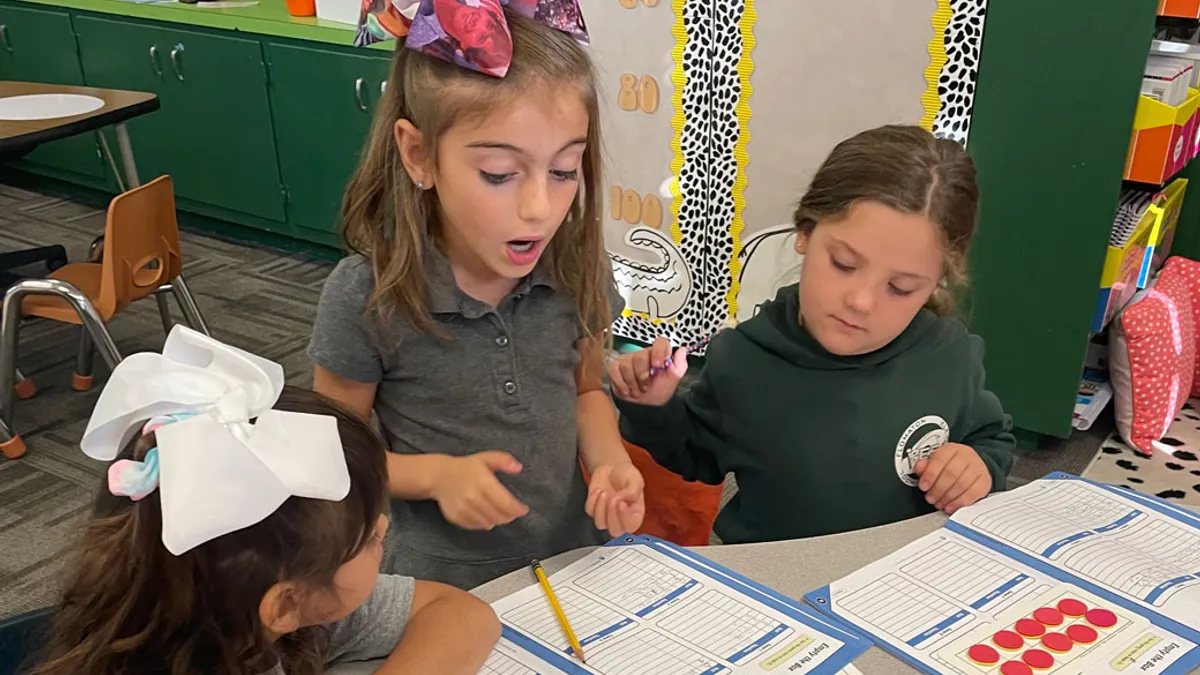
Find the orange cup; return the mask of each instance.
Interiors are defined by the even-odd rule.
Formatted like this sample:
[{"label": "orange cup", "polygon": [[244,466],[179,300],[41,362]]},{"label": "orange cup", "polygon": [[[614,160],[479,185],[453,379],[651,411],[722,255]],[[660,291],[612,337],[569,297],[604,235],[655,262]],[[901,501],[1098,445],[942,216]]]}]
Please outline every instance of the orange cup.
[{"label": "orange cup", "polygon": [[305,17],[314,16],[316,13],[315,0],[286,0],[286,5],[289,12],[292,16],[301,17]]}]

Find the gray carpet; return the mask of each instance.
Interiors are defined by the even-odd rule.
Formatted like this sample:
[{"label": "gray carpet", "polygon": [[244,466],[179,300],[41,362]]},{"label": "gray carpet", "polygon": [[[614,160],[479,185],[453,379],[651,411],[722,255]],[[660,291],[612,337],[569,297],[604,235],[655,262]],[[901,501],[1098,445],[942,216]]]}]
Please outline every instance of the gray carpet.
[{"label": "gray carpet", "polygon": [[[15,429],[28,443],[28,455],[14,462],[0,458],[0,618],[50,604],[55,596],[56,559],[101,483],[103,465],[87,458],[77,446],[106,373],[98,360],[96,388],[83,395],[70,389],[77,329],[48,322],[31,323],[21,331],[19,368],[38,384],[38,397],[15,406]],[[332,266],[305,257],[184,233],[182,237],[186,276],[215,337],[282,363],[292,385],[309,386],[312,367],[304,353],[321,285]],[[91,240],[105,229],[104,205],[81,203],[0,184],[0,251],[60,243],[66,245],[72,260],[83,260]],[[1082,471],[1107,433],[1099,430],[1095,434],[1079,435],[1052,450],[1020,456],[1014,469],[1012,484],[1021,484],[1055,470]],[[160,349],[164,336],[154,301],[142,301],[114,319],[109,328],[122,353]],[[731,480],[725,498],[736,488]]]},{"label": "gray carpet", "polygon": [[1099,418],[1087,432],[1075,432],[1068,439],[1048,441],[1042,449],[1031,451],[1023,449],[1018,450],[1008,481],[1009,488],[1016,488],[1056,470],[1081,476],[1115,428],[1111,406]]}]

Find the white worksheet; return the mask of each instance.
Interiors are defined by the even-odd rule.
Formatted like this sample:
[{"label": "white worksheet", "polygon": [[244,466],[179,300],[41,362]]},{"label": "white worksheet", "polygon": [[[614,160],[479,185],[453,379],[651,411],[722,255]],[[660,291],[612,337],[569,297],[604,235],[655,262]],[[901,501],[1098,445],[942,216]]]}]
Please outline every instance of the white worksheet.
[{"label": "white worksheet", "polygon": [[1064,474],[1055,475],[959,511],[947,526],[806,597],[809,603],[846,621],[925,672],[970,675],[996,675],[1009,660],[1039,665],[1034,671],[1051,675],[1183,674],[1200,665],[1200,597],[1195,594],[1200,568],[1196,539],[1200,520],[1150,498],[1130,497]]},{"label": "white worksheet", "polygon": [[955,514],[953,522],[1034,557],[1187,626],[1200,626],[1200,527],[1153,508],[1149,504],[1108,488],[1082,481],[1037,481],[1019,490],[998,494]]},{"label": "white worksheet", "polygon": [[695,555],[649,537],[628,537],[619,544],[604,547],[550,577],[551,584],[585,653],[586,664],[576,659],[544,593],[531,576],[531,587],[492,604],[504,627],[504,638],[480,673],[500,675],[556,675],[560,673],[607,675],[736,675],[762,673],[783,673],[807,675],[859,675],[847,665],[870,644],[795,602],[761,588]]}]

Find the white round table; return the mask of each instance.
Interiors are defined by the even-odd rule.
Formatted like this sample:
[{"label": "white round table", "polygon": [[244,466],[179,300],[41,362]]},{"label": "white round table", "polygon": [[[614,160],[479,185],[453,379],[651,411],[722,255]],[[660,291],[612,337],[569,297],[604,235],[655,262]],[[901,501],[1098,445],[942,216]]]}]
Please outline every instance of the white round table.
[{"label": "white round table", "polygon": [[[693,550],[714,561],[799,601],[805,593],[835,581],[923,536],[940,528],[946,521],[944,514],[931,515],[870,529],[814,538],[758,544],[699,547]],[[899,675],[918,672],[875,646],[867,651],[853,663],[865,675]],[[522,569],[477,588],[472,593],[490,603],[533,584],[529,571]],[[586,555],[591,548],[564,553],[542,563],[549,575]],[[328,671],[331,675],[368,675],[378,665],[373,662],[341,664]]]}]

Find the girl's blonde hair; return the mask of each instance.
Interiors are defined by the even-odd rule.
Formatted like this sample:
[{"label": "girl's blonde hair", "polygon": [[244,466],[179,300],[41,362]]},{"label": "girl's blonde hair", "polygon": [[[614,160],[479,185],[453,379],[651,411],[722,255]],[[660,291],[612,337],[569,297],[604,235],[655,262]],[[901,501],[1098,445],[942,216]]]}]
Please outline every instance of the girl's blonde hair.
[{"label": "girl's blonde hair", "polygon": [[798,233],[809,236],[820,221],[841,219],[856,203],[867,201],[878,202],[903,213],[924,215],[938,227],[943,249],[943,283],[935,290],[927,306],[937,314],[952,314],[955,309],[955,294],[967,286],[966,267],[970,244],[976,230],[979,194],[974,164],[962,146],[950,140],[939,139],[920,127],[893,125],[864,131],[838,144],[817,171],[795,212],[793,221]]},{"label": "girl's blonde hair", "polygon": [[611,283],[600,218],[602,189],[601,140],[596,80],[591,60],[582,46],[567,34],[506,11],[513,44],[513,59],[504,79],[483,75],[398,45],[393,61],[388,87],[377,108],[364,157],[348,185],[342,207],[343,233],[347,248],[371,260],[377,284],[369,306],[382,318],[396,313],[420,330],[435,331],[427,303],[424,247],[440,236],[440,214],[435,190],[419,190],[405,170],[394,136],[395,121],[407,118],[423,135],[426,154],[436,162],[438,142],[452,125],[481,118],[546,84],[573,89],[583,100],[589,115],[589,130],[581,170],[581,188],[562,227],[550,243],[545,259],[559,285],[576,300],[580,320],[586,336],[601,336],[611,321],[607,284]]},{"label": "girl's blonde hair", "polygon": [[[341,502],[290,497],[270,517],[252,526],[214,539],[176,557],[161,544],[162,512],[158,491],[137,502],[110,494],[104,481],[91,516],[67,557],[63,587],[45,659],[30,675],[256,675],[280,663],[289,675],[315,675],[324,671],[325,629],[305,628],[270,642],[259,618],[259,604],[270,588],[280,581],[295,581],[310,589],[332,589],[336,572],[372,541],[377,523],[387,505],[385,443],[368,424],[323,396],[307,390],[286,387],[275,407],[279,410],[335,416],[352,484],[348,494]],[[142,460],[155,443],[154,433],[131,440],[118,459]]]}]

